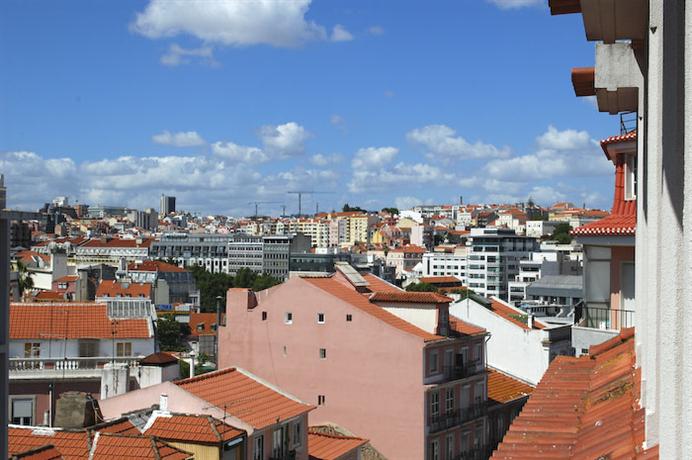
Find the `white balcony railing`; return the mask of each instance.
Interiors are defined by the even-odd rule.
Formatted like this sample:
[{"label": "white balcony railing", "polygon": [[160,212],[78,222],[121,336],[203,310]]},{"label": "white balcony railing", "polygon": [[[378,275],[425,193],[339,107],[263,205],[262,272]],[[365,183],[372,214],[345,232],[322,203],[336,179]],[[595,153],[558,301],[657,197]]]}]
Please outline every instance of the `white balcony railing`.
[{"label": "white balcony railing", "polygon": [[138,367],[141,357],[131,356],[133,357],[79,357],[57,358],[9,358],[9,367],[10,379],[38,379],[45,378],[66,377],[99,378],[102,373],[103,366],[108,363],[124,363],[131,367]]}]

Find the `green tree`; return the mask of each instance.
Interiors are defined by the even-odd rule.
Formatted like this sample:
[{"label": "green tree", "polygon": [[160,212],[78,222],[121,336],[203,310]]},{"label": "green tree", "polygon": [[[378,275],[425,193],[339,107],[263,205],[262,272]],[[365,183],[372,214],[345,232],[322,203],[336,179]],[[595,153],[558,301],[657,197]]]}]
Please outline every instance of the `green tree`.
[{"label": "green tree", "polygon": [[345,212],[367,212],[367,211],[359,207],[352,207],[347,203],[343,205],[342,211]]},{"label": "green tree", "polygon": [[439,290],[433,285],[428,283],[424,283],[420,282],[419,283],[411,284],[406,287],[406,291],[411,292],[436,292]]},{"label": "green tree", "polygon": [[386,212],[391,214],[394,215],[398,215],[399,213],[399,209],[394,207],[386,207],[381,209],[382,212]]},{"label": "green tree", "polygon": [[29,290],[33,289],[34,283],[32,275],[28,270],[25,264],[19,260],[17,261],[18,283],[18,287],[20,295]]},{"label": "green tree", "polygon": [[222,297],[221,303],[225,302],[225,298],[227,290],[234,286],[234,280],[232,276],[222,273],[211,273],[200,266],[193,266],[189,268],[195,280],[197,287],[200,291],[200,303],[202,311],[207,312],[213,312],[216,310],[217,296]]},{"label": "green tree", "polygon": [[572,241],[572,237],[570,233],[571,231],[571,227],[569,223],[565,222],[560,222],[555,228],[551,237],[551,239],[555,240],[561,244],[568,244]]},{"label": "green tree", "polygon": [[181,324],[173,318],[166,316],[167,317],[162,317],[157,320],[157,334],[160,347],[162,351],[180,351],[184,349],[182,341],[182,331]]}]

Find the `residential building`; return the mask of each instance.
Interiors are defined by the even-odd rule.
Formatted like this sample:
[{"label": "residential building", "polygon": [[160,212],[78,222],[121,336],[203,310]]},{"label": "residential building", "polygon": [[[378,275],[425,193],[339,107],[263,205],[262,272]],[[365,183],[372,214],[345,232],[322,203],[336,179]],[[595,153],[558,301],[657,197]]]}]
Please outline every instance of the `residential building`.
[{"label": "residential building", "polygon": [[159,216],[164,217],[176,212],[176,197],[172,196],[167,196],[162,194],[160,198],[160,207]]},{"label": "residential building", "polygon": [[204,313],[190,312],[188,325],[190,329],[190,336],[188,339],[188,343],[193,351],[198,354],[204,353],[215,360],[216,352],[216,340],[218,327],[217,324],[218,319],[216,313]]},{"label": "residential building", "polygon": [[368,440],[352,436],[339,435],[334,433],[325,433],[317,427],[310,427],[308,434],[309,455],[311,460],[359,460],[361,457],[360,452],[360,448],[368,442]]},{"label": "residential building", "polygon": [[539,306],[547,306],[574,307],[582,302],[583,298],[583,275],[547,275],[529,284],[526,288],[526,300],[525,304],[535,303]]},{"label": "residential building", "polygon": [[85,301],[92,300],[89,298],[88,281],[87,271],[81,271],[76,275],[66,275],[53,281],[52,283],[51,290],[62,294],[63,298],[70,301]]},{"label": "residential building", "polygon": [[87,211],[87,217],[91,219],[103,219],[107,217],[123,217],[127,214],[127,210],[125,207],[115,206],[106,206],[98,204],[96,205],[90,205]]},{"label": "residential building", "polygon": [[574,348],[579,352],[587,350],[590,345],[600,343],[610,337],[615,336],[622,327],[630,327],[634,325],[636,308],[635,295],[635,234],[637,213],[636,190],[636,131],[624,135],[608,138],[601,142],[604,153],[615,164],[615,188],[611,214],[605,218],[575,229],[572,233],[584,248],[584,305],[576,310],[575,327],[573,333]]},{"label": "residential building", "polygon": [[160,402],[162,393],[167,396],[166,409],[174,413],[209,415],[247,433],[247,439],[244,460],[308,460],[308,413],[314,408],[292,395],[245,370],[237,367],[223,369],[176,382],[166,382],[104,400],[100,405],[105,420],[116,419],[127,413],[149,407]]},{"label": "residential building", "polygon": [[421,273],[423,277],[438,276],[453,276],[459,279],[465,286],[467,282],[466,272],[467,266],[467,247],[456,247],[453,253],[443,252],[426,252],[422,258],[422,269]]},{"label": "residential building", "polygon": [[75,252],[74,260],[77,268],[101,263],[119,267],[121,260],[130,261],[141,261],[149,258],[149,249],[153,242],[153,239],[143,238],[131,238],[133,239],[103,237],[105,238],[92,238],[82,243],[74,248]]},{"label": "residential building", "polygon": [[[330,247],[330,226],[329,222],[323,219],[315,218],[298,218],[300,219],[290,221],[288,226],[290,234],[303,234],[310,237],[311,247],[316,248],[325,248]],[[334,246],[338,246],[337,242]]]},{"label": "residential building", "polygon": [[13,221],[10,225],[10,247],[15,248],[19,247],[27,249],[31,247],[32,237],[32,232],[30,226],[26,222],[18,221]]},{"label": "residential building", "polygon": [[148,208],[143,211],[137,210],[130,210],[128,214],[128,218],[133,224],[136,227],[151,231],[156,231],[158,226],[158,214],[153,208]]},{"label": "residential building", "polygon": [[487,349],[488,365],[533,385],[538,383],[552,360],[559,355],[572,355],[571,333],[571,324],[551,324],[542,318],[537,318],[497,298],[485,299],[473,294],[450,305],[450,314],[483,328],[489,332],[489,338],[486,345]]},{"label": "residential building", "polygon": [[468,287],[477,293],[487,297],[493,296],[506,299],[509,291],[508,285],[519,273],[520,261],[531,258],[531,253],[538,250],[537,239],[516,235],[515,230],[492,228],[472,228],[470,235],[472,241],[467,263],[467,275]]},{"label": "residential building", "polygon": [[25,250],[18,252],[15,256],[15,266],[18,261],[25,266],[32,279],[34,288],[42,290],[52,290],[53,282],[69,274],[69,270],[67,264],[67,255],[63,252],[58,250],[54,250],[49,254],[44,254],[29,250]]},{"label": "residential building", "polygon": [[317,406],[311,417],[316,423],[334,423],[352,432],[365,434],[385,457],[400,459],[435,459],[447,452],[457,455],[482,455],[486,446],[485,404],[487,397],[484,342],[487,337],[485,330],[450,317],[448,313],[449,298],[436,293],[405,292],[370,274],[361,275],[348,265],[338,264],[335,275],[291,278],[285,283],[257,293],[244,289],[230,289],[227,294],[226,325],[219,329],[220,366],[237,363],[270,382],[280,382],[288,390],[303,400],[314,402]]},{"label": "residential building", "polygon": [[179,233],[164,233],[159,240],[153,243],[151,247],[151,258],[167,260],[172,259],[178,266],[187,267],[198,265],[203,267],[211,273],[229,273],[228,262],[228,253],[229,241],[234,236],[227,234],[201,234]]},{"label": "residential building", "polygon": [[146,260],[144,261],[132,262],[127,265],[126,277],[136,283],[150,283],[154,286],[160,280],[165,280],[168,290],[169,303],[192,303],[198,306],[200,294],[196,286],[195,279],[190,271],[175,265],[158,260]]},{"label": "residential building", "polygon": [[423,256],[427,251],[422,246],[407,245],[401,247],[390,249],[386,256],[386,265],[395,269],[397,279],[404,279],[411,273],[416,265],[422,262]]},{"label": "residential building", "polygon": [[519,272],[514,279],[508,283],[508,295],[507,300],[511,303],[518,304],[527,299],[527,289],[530,284],[546,276],[558,276],[562,275],[571,276],[581,275],[582,270],[580,258],[573,258],[570,252],[561,250],[550,250],[542,245],[541,252],[532,252],[528,260],[519,260]]},{"label": "residential building", "polygon": [[62,393],[68,391],[81,391],[105,398],[127,391],[130,385],[137,377],[138,360],[156,351],[152,319],[110,319],[106,305],[89,303],[66,303],[30,304],[15,303],[10,305],[10,328],[9,355],[10,387],[9,414],[14,423],[29,425],[50,424],[55,412],[55,400]]},{"label": "residential building", "polygon": [[488,377],[488,443],[493,450],[503,438],[508,428],[514,419],[518,416],[527,400],[534,390],[534,386],[528,384],[508,374],[493,368],[489,367],[487,371]]},{"label": "residential building", "polygon": [[526,223],[526,230],[525,235],[529,237],[536,238],[542,238],[553,234],[555,229],[560,222],[556,221],[536,220],[527,220]]}]

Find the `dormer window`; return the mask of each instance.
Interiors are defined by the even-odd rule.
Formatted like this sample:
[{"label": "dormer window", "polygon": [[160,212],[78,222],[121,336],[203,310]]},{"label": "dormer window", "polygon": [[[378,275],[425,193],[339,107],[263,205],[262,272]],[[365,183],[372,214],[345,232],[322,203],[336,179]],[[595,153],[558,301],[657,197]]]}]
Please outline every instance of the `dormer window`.
[{"label": "dormer window", "polygon": [[625,155],[624,170],[624,200],[632,200],[636,199],[637,175],[637,160],[635,155],[631,154]]}]

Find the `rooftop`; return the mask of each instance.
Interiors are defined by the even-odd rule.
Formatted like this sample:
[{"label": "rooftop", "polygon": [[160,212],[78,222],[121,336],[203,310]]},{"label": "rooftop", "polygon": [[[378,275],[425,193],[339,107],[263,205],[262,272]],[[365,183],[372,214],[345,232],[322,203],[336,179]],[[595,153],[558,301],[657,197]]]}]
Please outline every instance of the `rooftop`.
[{"label": "rooftop", "polygon": [[147,298],[151,297],[152,289],[152,283],[135,283],[119,282],[115,280],[102,280],[97,289],[96,297],[143,297]]},{"label": "rooftop", "polygon": [[24,427],[8,426],[8,451],[10,455],[18,453],[24,452],[48,445],[54,446],[63,456],[66,460],[81,459],[88,459],[89,434],[85,431],[67,431],[36,427]]},{"label": "rooftop", "polygon": [[534,391],[534,387],[498,370],[489,367],[487,369],[488,399],[493,402],[500,404],[504,404],[524,397],[529,395]]},{"label": "rooftop", "polygon": [[192,454],[173,447],[155,438],[147,436],[134,436],[106,433],[97,433],[94,438],[89,458],[101,460],[121,460],[125,459],[142,460],[146,459],[157,460],[185,460],[195,458]]},{"label": "rooftop", "polygon": [[387,291],[381,292],[377,291],[372,293],[369,297],[370,301],[377,302],[416,303],[434,304],[451,303],[453,299],[435,292],[422,292],[392,291]]},{"label": "rooftop", "polygon": [[323,433],[310,429],[308,433],[308,452],[310,460],[336,460],[342,456],[351,452],[367,443],[367,439]]},{"label": "rooftop", "polygon": [[147,319],[120,319],[114,322],[109,318],[106,305],[90,303],[66,303],[12,303],[10,307],[10,339],[14,340],[23,339],[47,339],[51,338],[66,339],[120,339],[151,338],[153,335]]},{"label": "rooftop", "polygon": [[174,382],[181,388],[225,411],[257,429],[261,429],[274,424],[279,420],[285,420],[310,411],[313,407],[278,389],[247,372],[234,368],[227,368],[195,377]]},{"label": "rooftop", "polygon": [[533,319],[533,327],[529,329],[527,319],[526,320],[527,314],[523,311],[507,304],[494,298],[492,298],[486,305],[487,308],[496,314],[508,321],[511,322],[525,330],[538,329],[544,329],[545,325],[537,319]]},{"label": "rooftop", "polygon": [[658,458],[657,448],[644,450],[644,410],[640,406],[640,370],[635,367],[634,329],[623,329],[619,335],[599,345],[591,347],[590,354],[578,358],[563,356],[555,358],[519,415],[514,421],[492,458],[500,459],[569,458]]},{"label": "rooftop", "polygon": [[128,264],[128,270],[131,271],[159,272],[186,272],[185,268],[181,268],[176,265],[170,264],[166,262],[155,260],[147,260],[134,262]]},{"label": "rooftop", "polygon": [[171,441],[218,444],[245,435],[245,431],[236,428],[222,421],[207,415],[175,414],[163,414],[155,412],[147,424],[148,427],[144,430],[144,434]]}]

